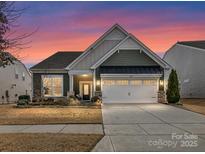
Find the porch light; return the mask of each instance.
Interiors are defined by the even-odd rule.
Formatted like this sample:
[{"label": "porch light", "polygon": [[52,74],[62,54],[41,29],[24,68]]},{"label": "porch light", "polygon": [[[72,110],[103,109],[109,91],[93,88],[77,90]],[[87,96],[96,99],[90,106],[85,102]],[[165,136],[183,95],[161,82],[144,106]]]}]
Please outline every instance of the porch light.
[{"label": "porch light", "polygon": [[160,86],[163,86],[164,84],[163,80],[160,80]]},{"label": "porch light", "polygon": [[96,85],[99,86],[100,84],[100,80],[97,80]]},{"label": "porch light", "polygon": [[89,76],[86,74],[81,75],[84,77],[85,77]]}]

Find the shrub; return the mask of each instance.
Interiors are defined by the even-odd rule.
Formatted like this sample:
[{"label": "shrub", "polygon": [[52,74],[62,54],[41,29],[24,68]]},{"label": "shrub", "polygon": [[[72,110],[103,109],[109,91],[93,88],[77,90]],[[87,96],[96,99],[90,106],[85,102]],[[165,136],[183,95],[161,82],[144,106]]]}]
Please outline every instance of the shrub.
[{"label": "shrub", "polygon": [[76,100],[76,96],[72,95],[70,95],[69,98],[70,99]]},{"label": "shrub", "polygon": [[23,106],[28,105],[29,101],[26,99],[21,99],[17,101],[17,105],[19,106]]},{"label": "shrub", "polygon": [[168,83],[168,87],[166,92],[167,98],[168,103],[175,103],[179,102],[180,97],[179,88],[179,83],[177,75],[176,70],[172,70],[169,76]]},{"label": "shrub", "polygon": [[18,98],[18,100],[28,100],[29,103],[31,99],[30,100],[30,95],[20,95]]},{"label": "shrub", "polygon": [[69,103],[67,99],[59,99],[55,101],[54,104],[56,105],[65,106],[69,105]]},{"label": "shrub", "polygon": [[95,102],[101,101],[101,98],[98,96],[93,96],[91,99],[92,104],[93,103],[97,103]]}]

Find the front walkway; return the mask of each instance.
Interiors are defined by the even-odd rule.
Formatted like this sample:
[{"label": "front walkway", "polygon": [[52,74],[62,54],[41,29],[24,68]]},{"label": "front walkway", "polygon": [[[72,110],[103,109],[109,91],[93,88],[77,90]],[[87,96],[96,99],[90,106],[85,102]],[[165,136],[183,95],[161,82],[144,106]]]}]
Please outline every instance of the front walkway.
[{"label": "front walkway", "polygon": [[53,124],[55,125],[0,125],[0,133],[61,133],[78,134],[103,134],[103,129],[101,124],[61,124],[63,125],[55,124],[57,125]]},{"label": "front walkway", "polygon": [[97,144],[93,151],[134,151],[205,151],[205,116],[203,115],[192,112],[171,106],[162,104],[132,104],[128,105],[122,104],[116,105],[102,105],[103,120],[105,135],[103,139]]}]

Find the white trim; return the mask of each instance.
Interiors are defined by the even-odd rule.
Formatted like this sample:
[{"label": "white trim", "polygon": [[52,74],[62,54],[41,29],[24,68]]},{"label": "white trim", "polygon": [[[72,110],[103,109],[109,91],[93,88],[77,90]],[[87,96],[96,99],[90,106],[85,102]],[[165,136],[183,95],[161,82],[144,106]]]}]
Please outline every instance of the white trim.
[{"label": "white trim", "polygon": [[72,93],[73,93],[73,74],[69,74],[69,92]]},{"label": "white trim", "polygon": [[68,70],[68,74],[69,74],[72,75],[70,74],[75,75],[88,74],[92,74],[94,72],[91,70],[70,70],[69,72]]},{"label": "white trim", "polygon": [[96,70],[94,70],[93,73],[93,86],[92,84],[93,88],[93,90],[95,94],[96,88]]},{"label": "white trim", "polygon": [[31,72],[36,74],[39,73],[66,73],[69,71],[65,70],[51,70],[47,69],[49,70],[31,70]]},{"label": "white trim", "polygon": [[34,86],[33,79],[33,73],[31,71],[31,96],[32,94],[31,100],[31,102],[34,96],[34,91],[33,86],[34,88],[33,84]]},{"label": "white trim", "polygon": [[106,36],[116,28],[120,29],[125,35],[128,35],[128,32],[121,27],[120,25],[116,24],[114,25],[99,38],[92,44],[78,57],[71,63],[66,67],[66,70],[68,70],[72,69],[75,64],[77,63],[83,58],[90,53],[92,48],[96,48],[94,47],[99,43],[100,45],[100,42],[104,40]]},{"label": "white trim", "polygon": [[[146,51],[142,50],[147,54],[160,65],[159,63],[163,64],[161,65],[163,68],[170,68],[171,67],[167,62],[162,59],[154,52],[150,49],[138,39],[134,36],[135,35],[130,34],[132,39],[133,39],[142,46],[145,50]],[[164,67],[163,66],[164,64]]]},{"label": "white trim", "polygon": [[90,100],[93,96],[93,86],[92,88],[93,84],[92,83],[94,82],[91,81],[79,81],[79,93],[83,100],[82,88],[82,84],[86,83],[89,84],[90,84]]},{"label": "white trim", "polygon": [[[121,50],[124,49],[124,48],[121,49],[120,46],[123,43],[128,39],[130,38],[137,42],[140,46],[146,50],[143,50],[145,54],[146,54],[162,67],[165,68],[170,68],[169,64],[167,63],[156,54],[147,47],[141,42],[137,39],[131,34],[130,34],[116,46],[112,49],[99,60],[93,65],[92,64],[91,69],[95,69],[100,66],[103,62],[116,52],[116,50]],[[126,49],[135,50],[141,50],[141,47],[140,49],[138,48],[126,48]]]},{"label": "white trim", "polygon": [[115,77],[122,78],[122,77],[133,78],[137,77],[138,78],[157,78],[162,77],[162,74],[101,74],[100,76],[103,78]]},{"label": "white trim", "polygon": [[[48,74],[44,74],[42,75],[41,76],[41,95],[46,98],[52,97],[56,97],[56,98],[60,97],[64,97],[64,79],[63,81],[64,77],[63,75],[56,75]],[[53,95],[53,88],[52,91],[52,95],[49,95],[45,96],[44,94],[43,85],[43,77],[45,76],[53,76],[50,78],[55,77],[61,77],[62,79],[62,84],[61,91],[62,95],[61,96],[57,96]],[[53,81],[52,83],[52,89],[53,87]]]}]

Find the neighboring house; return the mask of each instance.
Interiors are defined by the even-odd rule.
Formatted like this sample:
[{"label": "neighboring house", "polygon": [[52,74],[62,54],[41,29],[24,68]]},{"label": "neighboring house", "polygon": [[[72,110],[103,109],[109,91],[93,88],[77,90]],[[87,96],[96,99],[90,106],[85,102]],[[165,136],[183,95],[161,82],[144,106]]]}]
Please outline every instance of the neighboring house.
[{"label": "neighboring house", "polygon": [[0,69],[0,104],[9,103],[13,103],[17,101],[18,100],[18,96],[23,95],[31,95],[31,75],[30,73],[23,63],[18,60],[14,60],[13,63],[13,64],[6,65],[5,67],[1,66]]},{"label": "neighboring house", "polygon": [[179,79],[181,96],[183,98],[205,98],[205,46],[205,41],[186,41],[182,42],[178,42],[169,49],[165,54],[163,59],[168,63],[175,69],[176,69]]},{"label": "neighboring house", "polygon": [[103,103],[154,103],[158,102],[158,92],[159,90],[163,91],[164,87],[163,85],[164,81],[164,72],[168,70],[171,67],[164,61],[141,42],[117,24],[115,24],[105,33],[82,53],[80,52],[59,52],[55,54],[31,68],[33,76],[33,97],[65,97],[72,94],[79,95],[81,96],[83,100],[90,100],[93,95],[102,95]]}]

